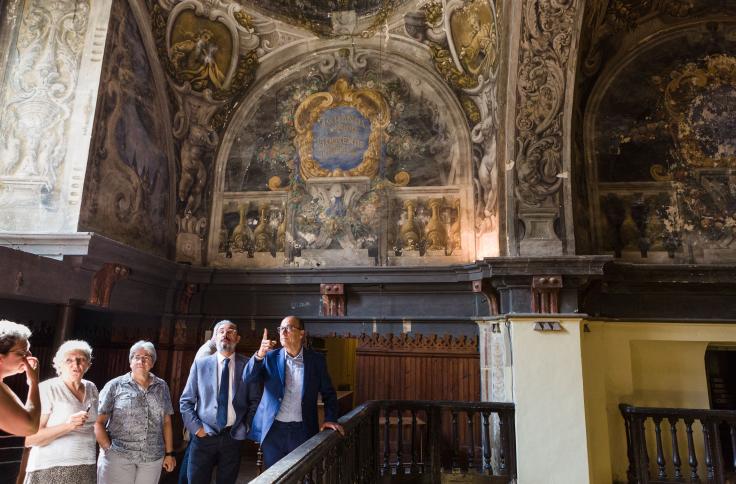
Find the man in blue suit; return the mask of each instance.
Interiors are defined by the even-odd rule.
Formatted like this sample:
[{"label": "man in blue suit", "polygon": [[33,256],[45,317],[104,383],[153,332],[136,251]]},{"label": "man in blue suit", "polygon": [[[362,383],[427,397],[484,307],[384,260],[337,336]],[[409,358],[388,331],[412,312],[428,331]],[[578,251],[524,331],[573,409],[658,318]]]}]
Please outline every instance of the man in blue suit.
[{"label": "man in blue suit", "polygon": [[[294,316],[286,316],[278,328],[282,349],[274,350],[275,342],[268,340],[268,333],[265,328],[260,348],[246,366],[244,378],[246,382],[264,382],[263,395],[254,418],[249,438],[261,443],[265,470],[321,430],[328,428],[344,434],[342,426],[337,423],[338,412],[337,397],[329,376],[323,355],[303,347],[304,329],[300,320]],[[318,423],[317,398],[318,392],[323,397],[325,422],[320,427]]]},{"label": "man in blue suit", "polygon": [[188,381],[180,399],[180,408],[184,424],[191,434],[187,478],[191,484],[210,483],[213,469],[217,465],[217,484],[234,483],[239,470],[241,445],[249,430],[246,425],[260,398],[260,391],[257,384],[246,384],[243,380],[243,372],[248,359],[235,353],[235,348],[240,339],[236,325],[230,321],[224,320],[216,324],[213,331],[217,352],[211,356],[195,360],[192,365]]}]

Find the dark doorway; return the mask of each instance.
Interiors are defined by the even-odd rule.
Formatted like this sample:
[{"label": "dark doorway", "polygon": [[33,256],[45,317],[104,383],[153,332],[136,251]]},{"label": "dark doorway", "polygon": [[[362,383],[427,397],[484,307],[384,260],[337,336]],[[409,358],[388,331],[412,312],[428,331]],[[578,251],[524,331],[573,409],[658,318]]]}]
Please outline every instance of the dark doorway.
[{"label": "dark doorway", "polygon": [[[705,355],[706,374],[708,385],[710,408],[717,410],[736,410],[736,346],[724,346],[710,345],[707,349]],[[720,423],[719,430],[724,466],[727,473],[731,474],[735,472],[733,455],[735,455],[733,447],[728,424]]]}]

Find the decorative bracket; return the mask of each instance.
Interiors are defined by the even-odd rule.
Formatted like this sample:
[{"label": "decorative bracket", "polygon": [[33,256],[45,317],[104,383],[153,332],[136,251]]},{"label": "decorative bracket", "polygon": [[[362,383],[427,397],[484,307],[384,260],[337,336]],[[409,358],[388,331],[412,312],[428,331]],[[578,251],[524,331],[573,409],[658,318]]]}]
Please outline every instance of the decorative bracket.
[{"label": "decorative bracket", "polygon": [[551,276],[536,276],[532,279],[531,302],[531,311],[534,313],[546,314],[559,312],[559,293],[562,286],[562,275],[553,275]]},{"label": "decorative bracket", "polygon": [[106,308],[109,307],[110,299],[112,290],[117,281],[127,278],[132,272],[130,268],[116,263],[105,263],[99,271],[93,275],[89,300],[89,304],[96,305]]},{"label": "decorative bracket", "polygon": [[485,296],[489,307],[489,313],[491,316],[495,316],[499,314],[499,306],[497,294],[494,288],[492,287],[489,279],[478,280],[472,281],[472,288],[474,293],[480,293]]},{"label": "decorative bracket", "polygon": [[322,296],[322,316],[345,316],[345,303],[344,284],[340,283],[330,283],[326,284],[320,284],[320,292]]}]

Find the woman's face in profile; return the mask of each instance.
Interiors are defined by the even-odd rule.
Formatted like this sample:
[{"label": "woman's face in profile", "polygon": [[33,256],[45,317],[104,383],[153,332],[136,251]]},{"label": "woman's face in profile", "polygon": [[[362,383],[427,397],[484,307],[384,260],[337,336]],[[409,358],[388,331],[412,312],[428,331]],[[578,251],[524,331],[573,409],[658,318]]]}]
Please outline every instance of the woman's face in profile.
[{"label": "woman's face in profile", "polygon": [[28,341],[24,339],[19,339],[6,355],[0,354],[0,360],[3,364],[1,369],[3,377],[11,376],[25,371],[25,358],[30,355],[30,345]]}]

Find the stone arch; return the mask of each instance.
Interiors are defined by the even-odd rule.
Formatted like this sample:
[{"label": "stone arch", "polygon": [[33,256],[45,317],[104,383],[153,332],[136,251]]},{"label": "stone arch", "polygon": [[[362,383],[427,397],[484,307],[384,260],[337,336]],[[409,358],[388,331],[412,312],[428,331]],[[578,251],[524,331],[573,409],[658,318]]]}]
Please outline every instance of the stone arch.
[{"label": "stone arch", "polygon": [[[446,138],[447,151],[432,155],[431,139],[429,155],[422,151],[426,146],[417,147],[416,157],[438,161],[443,167],[438,173],[430,174],[428,169],[419,167],[404,180],[398,169],[391,173],[386,168],[385,179],[399,187],[407,180],[411,188],[397,198],[402,200],[415,196],[427,198],[426,209],[429,214],[429,198],[441,197],[444,201],[440,211],[456,210],[449,215],[454,230],[462,227],[460,248],[452,257],[435,260],[435,264],[471,261],[474,251],[471,135],[463,110],[454,93],[430,67],[430,56],[426,48],[410,40],[391,38],[387,43],[382,39],[368,39],[357,47],[348,42],[305,40],[268,54],[262,58],[257,78],[248,94],[236,109],[223,136],[215,162],[212,209],[208,253],[209,262],[215,260],[219,251],[225,204],[230,199],[238,199],[240,193],[248,202],[251,211],[263,203],[286,204],[282,186],[288,177],[284,174],[285,164],[281,165],[280,186],[266,187],[268,177],[261,176],[258,186],[235,186],[229,181],[229,163],[237,149],[251,149],[253,144],[242,144],[240,138],[267,103],[272,102],[268,109],[281,109],[284,99],[266,98],[283,92],[295,83],[313,82],[310,87],[292,92],[296,96],[329,88],[338,77],[344,76],[369,89],[383,89],[389,82],[420,107],[425,104],[438,124],[437,128]],[[409,154],[397,155],[398,149],[391,153],[391,146],[383,145],[384,159],[391,158],[398,167],[397,159],[410,160]],[[410,106],[399,99],[391,108],[397,108]],[[383,265],[388,257],[384,246],[379,262]],[[428,179],[435,177],[435,182],[418,183],[422,176]],[[389,133],[385,138],[391,140],[401,134]],[[400,133],[399,120],[403,119],[400,114],[394,127]],[[292,110],[299,103],[286,100]],[[421,111],[415,120],[423,123]],[[381,176],[365,183],[373,185]],[[276,232],[280,229],[273,225],[270,232]],[[288,142],[279,145],[288,148]],[[285,250],[280,244],[278,252]],[[410,185],[416,180],[417,186]]]},{"label": "stone arch", "polygon": [[631,261],[648,262],[704,262],[733,258],[734,231],[730,226],[734,217],[733,181],[729,174],[736,160],[732,154],[736,141],[722,129],[729,122],[721,107],[736,101],[736,82],[729,73],[736,62],[736,44],[731,39],[736,28],[733,16],[695,8],[688,13],[649,12],[635,23],[635,29],[618,39],[619,49],[604,62],[582,62],[582,69],[593,68],[589,73],[578,71],[580,92],[576,100],[578,109],[577,127],[582,143],[576,168],[584,175],[585,187],[577,191],[576,218],[581,227],[589,226],[587,252],[610,253]]}]

